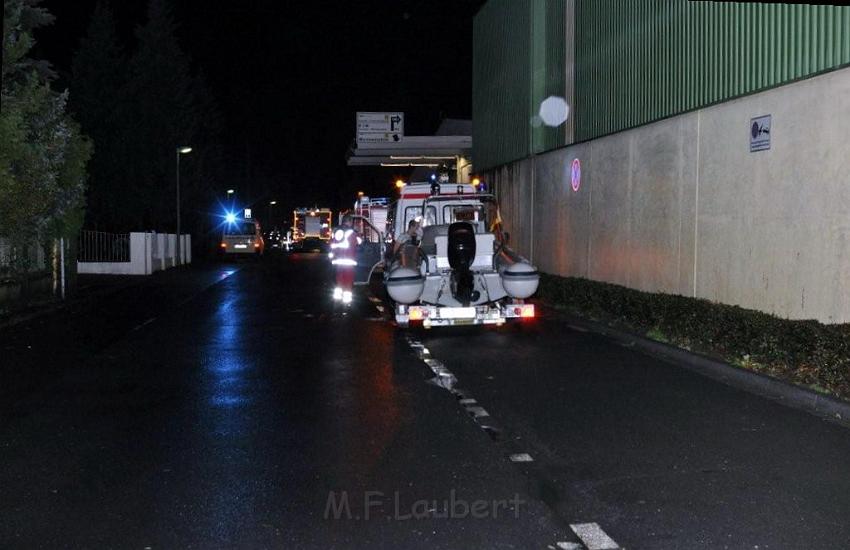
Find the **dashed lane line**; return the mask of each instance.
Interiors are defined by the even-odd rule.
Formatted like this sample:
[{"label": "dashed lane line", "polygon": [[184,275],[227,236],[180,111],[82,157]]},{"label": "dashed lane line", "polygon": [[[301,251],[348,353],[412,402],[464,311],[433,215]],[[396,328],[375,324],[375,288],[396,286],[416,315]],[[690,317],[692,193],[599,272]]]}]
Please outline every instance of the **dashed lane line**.
[{"label": "dashed lane line", "polygon": [[[234,270],[224,271],[215,282],[192,294],[188,297],[177,303],[175,309],[179,309],[193,300],[202,294],[208,289],[213,286],[228,278],[240,270],[238,269],[232,269]],[[157,320],[158,317],[152,317],[141,323],[130,330],[131,333],[139,330],[151,323]]]},{"label": "dashed lane line", "polygon": [[[501,436],[501,430],[495,426],[489,413],[467,392],[457,387],[458,381],[455,375],[440,361],[434,358],[429,349],[421,342],[407,335],[406,342],[417,355],[432,371],[436,376],[428,382],[444,388],[451,392],[479,426],[483,430],[495,440],[499,440]],[[574,542],[562,541],[555,543],[558,550],[620,550],[619,545],[605,533],[597,523],[580,523],[569,526],[584,545]],[[507,457],[512,463],[529,463],[535,461],[529,453],[520,452],[511,454]],[[370,294],[369,299],[383,315],[385,310],[381,304],[381,300]]]},{"label": "dashed lane line", "polygon": [[510,455],[509,459],[513,462],[533,462],[533,458],[530,454],[526,453],[516,453]]},{"label": "dashed lane line", "polygon": [[132,332],[139,330],[145,326],[155,321],[157,317],[153,317],[148,319],[140,324],[134,327],[131,331]]},{"label": "dashed lane line", "polygon": [[[423,343],[408,336],[406,339],[409,345],[436,376],[430,382],[445,388],[457,397],[459,404],[464,407],[480,427],[488,433],[493,439],[497,439],[502,431],[492,425],[492,419],[487,411],[478,402],[466,392],[457,387],[458,381],[455,375],[440,361],[434,358],[429,350]],[[570,528],[581,539],[585,546],[572,542],[563,541],[555,543],[559,549],[574,550],[579,550],[583,548],[587,550],[618,550],[619,546],[602,529],[597,523],[582,523],[580,524],[570,524]],[[512,463],[529,463],[535,461],[529,453],[521,452],[510,454],[508,458]]]},{"label": "dashed lane line", "polygon": [[411,348],[416,352],[418,356],[432,371],[436,375],[429,383],[445,388],[457,398],[459,403],[466,411],[491,438],[497,439],[501,431],[492,422],[489,412],[467,393],[457,387],[457,379],[451,371],[440,361],[434,358],[424,344],[408,336],[406,340]]},{"label": "dashed lane line", "polygon": [[597,523],[583,523],[581,524],[571,524],[570,527],[582,541],[588,550],[619,550],[619,545],[605,533]]}]

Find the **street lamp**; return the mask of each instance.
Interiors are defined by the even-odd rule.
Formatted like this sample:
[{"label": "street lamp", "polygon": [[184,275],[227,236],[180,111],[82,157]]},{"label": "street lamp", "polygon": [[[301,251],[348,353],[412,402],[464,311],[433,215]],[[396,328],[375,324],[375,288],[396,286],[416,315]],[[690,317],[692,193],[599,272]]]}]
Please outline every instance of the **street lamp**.
[{"label": "street lamp", "polygon": [[233,189],[228,189],[226,192],[228,196],[228,199],[231,196],[235,193],[235,190]]},{"label": "street lamp", "polygon": [[268,212],[268,226],[270,231],[272,227],[271,216],[271,214],[272,206],[276,205],[278,201],[274,200],[269,201]]},{"label": "street lamp", "polygon": [[192,150],[192,148],[188,146],[181,146],[176,148],[176,204],[177,218],[176,241],[176,251],[175,266],[182,263],[181,244],[181,230],[180,215],[181,211],[180,194],[180,154],[189,154]]}]

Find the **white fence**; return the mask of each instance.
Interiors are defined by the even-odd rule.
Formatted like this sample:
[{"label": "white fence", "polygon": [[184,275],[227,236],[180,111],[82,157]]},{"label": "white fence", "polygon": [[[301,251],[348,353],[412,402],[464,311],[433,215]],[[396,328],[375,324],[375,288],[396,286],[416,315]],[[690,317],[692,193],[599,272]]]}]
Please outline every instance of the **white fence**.
[{"label": "white fence", "polygon": [[85,230],[80,232],[77,260],[81,262],[130,262],[130,237],[128,233],[119,234]]},{"label": "white fence", "polygon": [[187,234],[181,235],[180,260],[176,257],[176,234],[167,234],[134,232],[129,234],[129,261],[77,261],[78,273],[85,274],[109,274],[146,275],[178,265],[191,263],[191,236]]}]

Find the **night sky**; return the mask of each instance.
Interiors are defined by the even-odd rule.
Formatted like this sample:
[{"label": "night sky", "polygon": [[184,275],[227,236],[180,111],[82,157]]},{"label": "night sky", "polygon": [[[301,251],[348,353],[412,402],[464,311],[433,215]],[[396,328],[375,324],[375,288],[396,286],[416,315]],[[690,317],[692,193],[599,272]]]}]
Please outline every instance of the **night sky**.
[{"label": "night sky", "polygon": [[[409,136],[434,133],[441,117],[471,118],[472,19],[485,0],[402,0],[308,1],[244,0],[217,3],[206,0],[173,0],[173,13],[180,27],[178,37],[183,48],[206,77],[227,120],[225,140],[233,172],[268,180],[274,194],[275,187],[296,189],[293,201],[337,207],[349,205],[358,189],[375,196],[391,194],[392,169],[347,168],[344,155],[354,136],[355,111],[405,111],[405,131]],[[95,4],[96,0],[44,0],[41,4],[57,17],[55,24],[38,32],[39,46],[33,54],[52,62],[60,75],[66,74]],[[114,0],[111,5],[117,19],[119,33],[128,50],[133,46],[133,29],[145,20],[146,0]]]}]

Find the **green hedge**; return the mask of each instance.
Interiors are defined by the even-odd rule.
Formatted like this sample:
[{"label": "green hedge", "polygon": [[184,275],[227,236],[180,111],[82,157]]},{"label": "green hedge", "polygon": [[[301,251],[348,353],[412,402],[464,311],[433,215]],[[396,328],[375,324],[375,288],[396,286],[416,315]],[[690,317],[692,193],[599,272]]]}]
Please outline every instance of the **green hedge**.
[{"label": "green hedge", "polygon": [[551,304],[574,314],[707,355],[722,359],[738,366],[754,370],[850,400],[850,325],[825,325],[814,320],[796,321],[782,319],[765,313],[683,296],[636,291],[622,286],[575,278],[566,278],[543,274],[538,296]]}]

